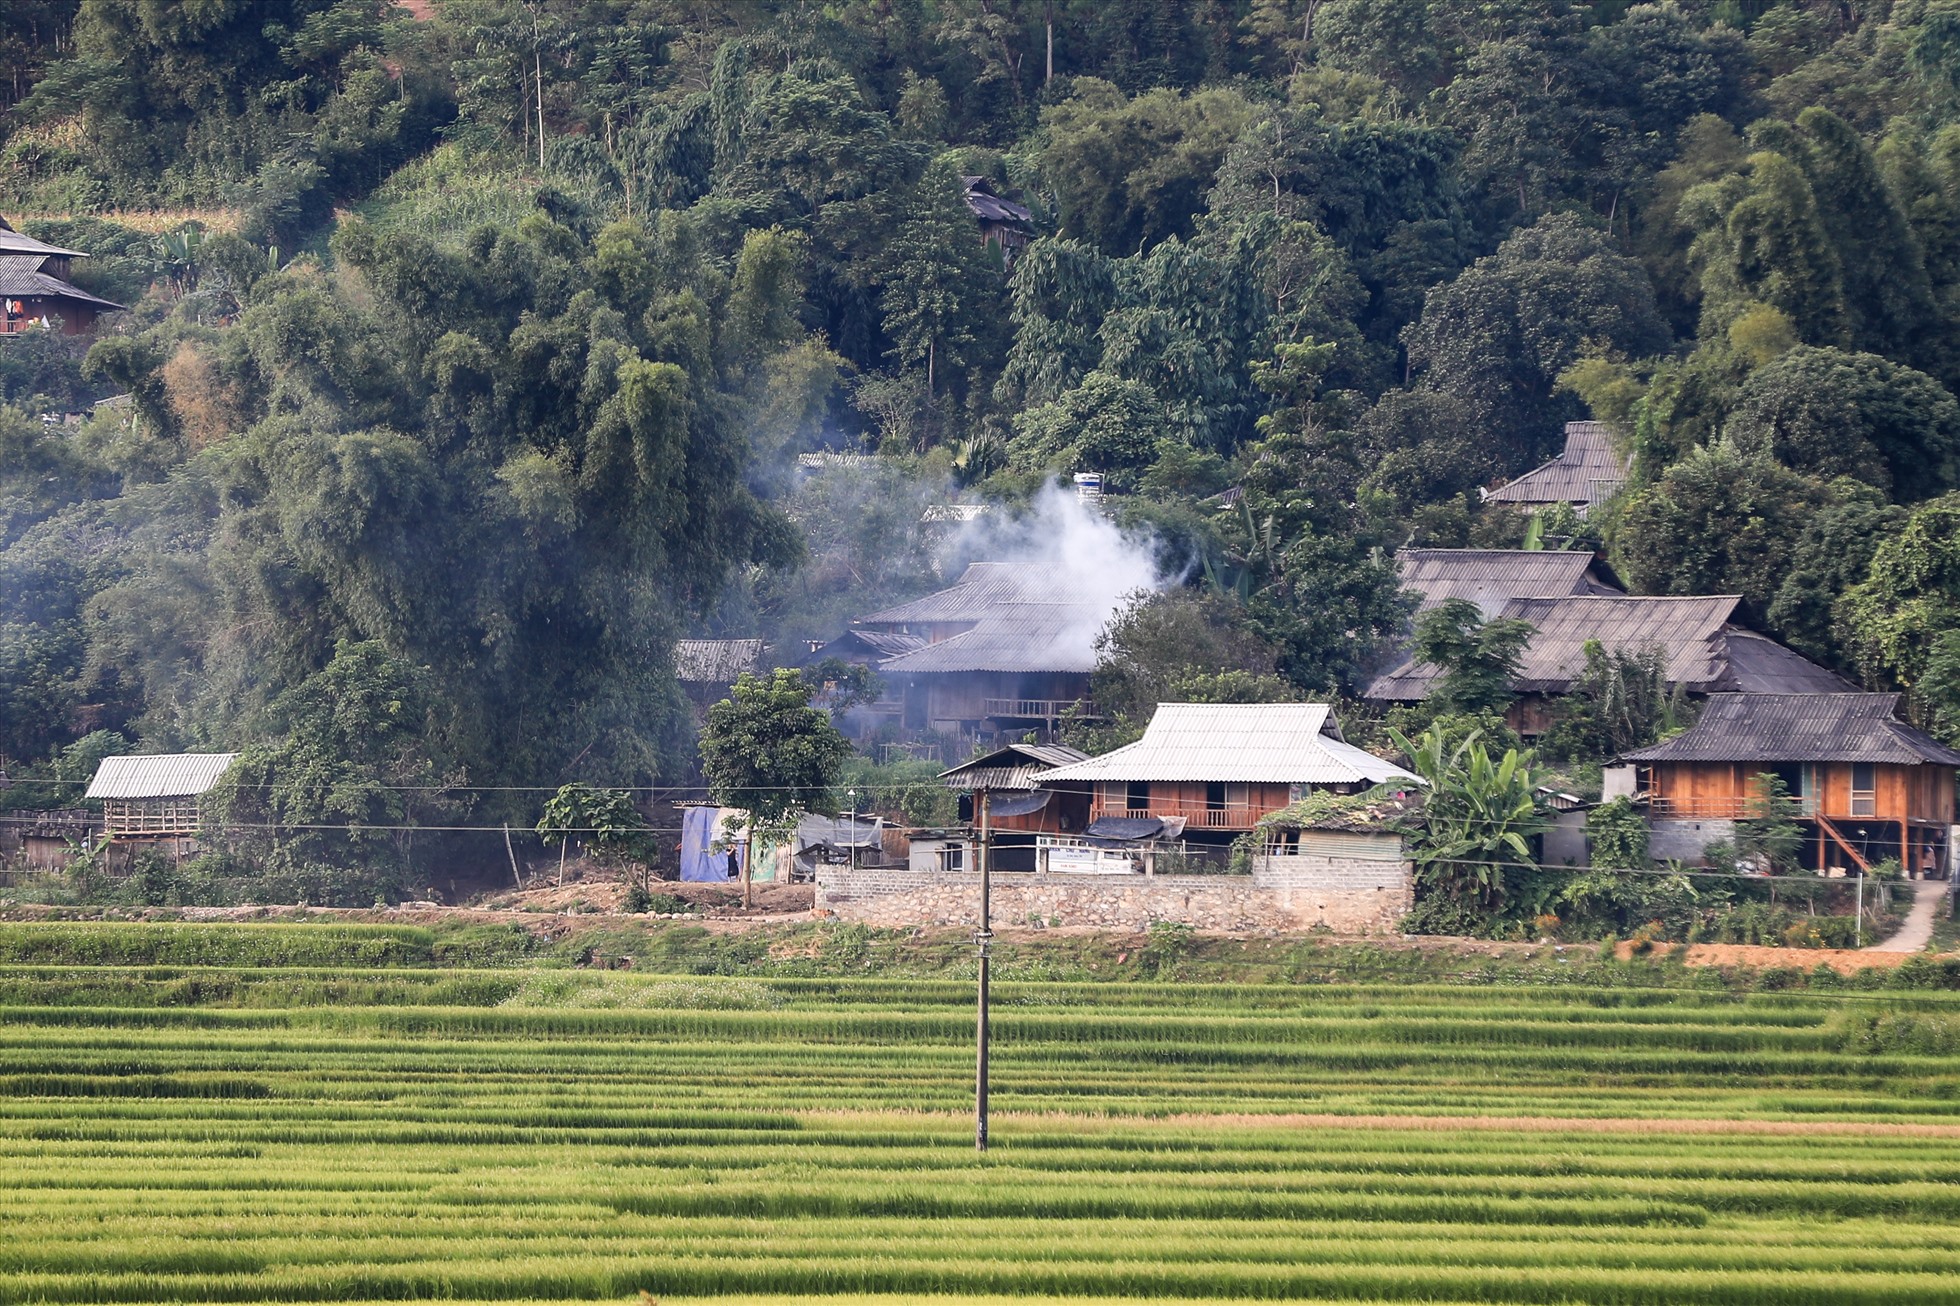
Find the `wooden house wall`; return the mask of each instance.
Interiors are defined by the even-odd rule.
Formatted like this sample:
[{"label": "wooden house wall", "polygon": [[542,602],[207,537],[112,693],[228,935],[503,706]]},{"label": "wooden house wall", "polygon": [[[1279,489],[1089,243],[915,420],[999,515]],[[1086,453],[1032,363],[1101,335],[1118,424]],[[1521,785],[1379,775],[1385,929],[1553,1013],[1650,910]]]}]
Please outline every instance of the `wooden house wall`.
[{"label": "wooden house wall", "polygon": [[[1835,820],[1903,820],[1953,824],[1956,810],[1954,768],[1925,765],[1875,764],[1873,811],[1854,815],[1851,809],[1853,767],[1848,763],[1810,763],[1818,785],[1801,796],[1806,805]],[[1779,769],[1769,763],[1654,763],[1650,793],[1657,800],[1656,815],[1727,819],[1747,816],[1757,793],[1757,775]]]},{"label": "wooden house wall", "polygon": [[1056,792],[1044,809],[1023,816],[990,818],[992,827],[997,830],[1055,834],[1079,834],[1089,821],[1090,796],[1085,792]]},{"label": "wooden house wall", "polygon": [[[1224,810],[1209,806],[1207,783],[1149,783],[1149,807],[1143,815],[1158,817],[1183,816],[1189,828],[1246,830],[1256,824],[1259,819],[1290,804],[1291,786],[1284,784],[1226,784]],[[1099,782],[1090,818],[1131,816],[1128,782]]]}]

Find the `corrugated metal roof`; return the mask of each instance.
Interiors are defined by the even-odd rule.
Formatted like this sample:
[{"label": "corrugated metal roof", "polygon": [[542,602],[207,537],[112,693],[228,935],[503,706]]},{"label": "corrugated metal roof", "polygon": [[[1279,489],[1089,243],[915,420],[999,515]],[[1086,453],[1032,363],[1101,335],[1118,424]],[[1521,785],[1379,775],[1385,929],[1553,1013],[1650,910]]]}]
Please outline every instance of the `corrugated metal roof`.
[{"label": "corrugated metal roof", "polygon": [[[1592,640],[1611,650],[1634,652],[1657,649],[1664,655],[1666,681],[1693,693],[1839,692],[1853,687],[1842,678],[1759,635],[1728,624],[1739,596],[1613,596],[1515,598],[1500,610],[1503,617],[1528,621],[1535,628],[1512,686],[1520,692],[1567,694],[1586,667],[1585,645]],[[1411,702],[1425,698],[1440,673],[1437,668],[1410,660],[1374,681],[1366,696],[1379,701]]]},{"label": "corrugated metal roof", "polygon": [[1330,722],[1328,704],[1215,704],[1161,703],[1142,739],[1104,755],[1051,771],[1042,776],[1045,784],[1067,781],[1134,781],[1325,784],[1376,782],[1417,777],[1386,761],[1324,733]]},{"label": "corrugated metal roof", "polygon": [[1758,633],[1731,627],[1725,632],[1727,667],[1720,686],[1723,691],[1750,694],[1838,694],[1859,692],[1859,687],[1847,679]]},{"label": "corrugated metal roof", "polygon": [[1043,604],[1091,606],[1101,609],[1110,608],[1109,596],[1084,580],[1031,565],[978,561],[969,565],[951,588],[856,619],[855,625],[884,625],[941,624],[980,620],[1007,605]]},{"label": "corrugated metal roof", "polygon": [[1548,462],[1485,494],[1488,501],[1536,504],[1569,503],[1583,507],[1606,500],[1625,483],[1630,460],[1616,450],[1609,431],[1601,422],[1570,422],[1565,427],[1566,445],[1563,452]]},{"label": "corrugated metal roof", "polygon": [[765,645],[761,639],[708,640],[689,639],[677,641],[675,649],[676,678],[682,682],[731,685],[745,672],[756,671]]},{"label": "corrugated metal roof", "polygon": [[984,221],[1009,222],[1026,225],[1032,222],[1032,213],[1026,206],[1003,198],[993,192],[990,180],[982,176],[964,176],[963,180],[969,211]]},{"label": "corrugated metal roof", "polygon": [[1090,672],[1097,662],[1094,642],[1110,614],[1105,606],[1050,604],[1013,604],[999,606],[970,630],[884,661],[879,670],[897,674],[942,674],[976,672]]},{"label": "corrugated metal roof", "polygon": [[1088,754],[1062,745],[1014,744],[977,757],[941,773],[941,778],[949,787],[961,789],[997,789],[1028,790],[1036,787],[1038,777],[1057,767],[1087,760]]},{"label": "corrugated metal roof", "polygon": [[43,257],[51,255],[85,258],[90,257],[85,252],[61,248],[9,229],[0,231],[0,254],[38,255]]},{"label": "corrugated metal roof", "polygon": [[1595,560],[1590,552],[1558,551],[1447,549],[1403,549],[1397,555],[1403,588],[1417,592],[1421,597],[1420,611],[1428,610],[1451,598],[1469,599],[1489,616],[1498,612],[1513,598],[1585,594],[1612,594],[1620,592],[1589,575]]},{"label": "corrugated metal roof", "polygon": [[58,297],[81,301],[112,310],[121,310],[124,306],[90,294],[69,283],[39,270],[45,256],[12,256],[0,254],[0,297]]},{"label": "corrugated metal roof", "polygon": [[1896,694],[1833,693],[1829,694],[1719,694],[1710,697],[1693,727],[1670,741],[1624,755],[1627,761],[1796,763],[1801,762],[1858,762],[1960,766],[1960,754],[1895,718]]},{"label": "corrugated metal roof", "polygon": [[208,791],[219,779],[237,756],[233,753],[211,754],[119,755],[103,759],[85,795],[89,799],[127,800],[196,797]]}]

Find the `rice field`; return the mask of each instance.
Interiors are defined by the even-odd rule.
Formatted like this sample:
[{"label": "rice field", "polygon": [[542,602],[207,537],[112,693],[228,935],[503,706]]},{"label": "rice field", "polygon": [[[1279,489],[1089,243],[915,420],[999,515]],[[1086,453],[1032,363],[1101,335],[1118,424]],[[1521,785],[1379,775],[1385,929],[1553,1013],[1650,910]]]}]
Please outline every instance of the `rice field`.
[{"label": "rice field", "polygon": [[308,957],[302,965],[57,962],[19,926],[0,931],[0,1302],[690,1301],[1113,1299],[1602,1303],[1960,1303],[1960,996],[1942,992],[1754,993],[1621,988],[1346,984],[1000,983],[996,989],[993,1149],[971,1147],[971,985],[949,980],[732,978],[432,965],[411,936],[350,928],[283,952],[277,936],[193,926],[154,945],[164,955]]}]

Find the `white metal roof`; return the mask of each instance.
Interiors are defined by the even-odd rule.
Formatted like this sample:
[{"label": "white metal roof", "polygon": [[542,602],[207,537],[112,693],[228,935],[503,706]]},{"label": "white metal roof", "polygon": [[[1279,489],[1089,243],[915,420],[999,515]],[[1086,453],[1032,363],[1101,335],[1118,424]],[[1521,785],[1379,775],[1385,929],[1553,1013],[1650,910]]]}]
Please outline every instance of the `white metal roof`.
[{"label": "white metal roof", "polygon": [[211,789],[237,756],[233,753],[211,754],[180,754],[115,756],[103,759],[85,795],[89,799],[129,800],[199,796]]},{"label": "white metal roof", "polygon": [[1042,784],[1060,781],[1140,781],[1317,784],[1376,783],[1393,779],[1418,780],[1413,774],[1326,733],[1330,709],[1327,704],[1213,704],[1161,703],[1141,740],[1098,757],[1043,773]]}]

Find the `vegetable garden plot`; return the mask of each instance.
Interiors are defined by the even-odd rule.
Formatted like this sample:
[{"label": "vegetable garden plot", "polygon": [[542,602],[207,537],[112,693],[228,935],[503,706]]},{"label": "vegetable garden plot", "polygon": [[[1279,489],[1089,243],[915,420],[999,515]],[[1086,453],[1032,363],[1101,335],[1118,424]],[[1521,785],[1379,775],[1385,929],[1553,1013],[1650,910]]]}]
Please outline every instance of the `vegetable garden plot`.
[{"label": "vegetable garden plot", "polygon": [[1003,985],[996,1018],[994,1151],[976,1157],[970,1143],[970,989],[934,981],[688,981],[682,1008],[639,1006],[659,976],[578,976],[594,1007],[562,1006],[565,985],[405,980],[391,970],[199,970],[194,995],[181,968],[17,966],[0,970],[0,1301],[629,1300],[643,1289],[665,1300],[993,1298],[1668,1303],[1960,1301],[1960,1057],[1871,1047],[1868,1016],[1942,1022],[1960,1012],[1943,994],[1722,996],[1471,988]]}]

